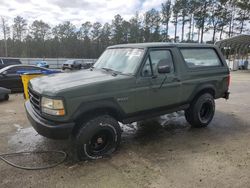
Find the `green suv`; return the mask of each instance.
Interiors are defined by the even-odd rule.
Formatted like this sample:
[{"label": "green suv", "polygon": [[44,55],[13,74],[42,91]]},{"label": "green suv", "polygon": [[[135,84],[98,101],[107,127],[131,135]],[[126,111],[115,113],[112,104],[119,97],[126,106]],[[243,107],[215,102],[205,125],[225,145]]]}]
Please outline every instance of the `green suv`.
[{"label": "green suv", "polygon": [[230,80],[230,74],[226,63],[221,53],[214,45],[192,44],[148,43],[141,44],[127,44],[108,47],[91,69],[74,72],[56,74],[33,79],[29,82],[29,93],[30,99],[25,104],[28,118],[37,132],[45,137],[57,139],[65,139],[72,136],[76,141],[76,150],[80,159],[97,159],[110,154],[116,150],[121,140],[121,129],[118,122],[129,123],[181,110],[185,110],[185,116],[187,121],[194,127],[204,127],[208,125],[213,118],[215,110],[215,99],[222,98],[228,99],[229,95],[228,89]]}]

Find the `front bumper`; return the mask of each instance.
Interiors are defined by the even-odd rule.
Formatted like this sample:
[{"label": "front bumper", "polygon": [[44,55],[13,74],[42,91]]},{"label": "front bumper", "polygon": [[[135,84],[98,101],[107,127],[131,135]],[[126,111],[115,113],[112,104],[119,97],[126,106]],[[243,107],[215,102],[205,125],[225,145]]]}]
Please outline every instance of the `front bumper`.
[{"label": "front bumper", "polygon": [[25,107],[28,119],[33,127],[39,134],[48,138],[57,139],[67,139],[71,135],[73,128],[75,125],[75,123],[74,122],[64,123],[56,123],[45,119],[35,112],[30,103],[30,101],[26,101],[28,102],[25,102]]},{"label": "front bumper", "polygon": [[223,98],[225,98],[227,101],[229,98],[230,92],[226,91],[228,92],[225,92]]}]

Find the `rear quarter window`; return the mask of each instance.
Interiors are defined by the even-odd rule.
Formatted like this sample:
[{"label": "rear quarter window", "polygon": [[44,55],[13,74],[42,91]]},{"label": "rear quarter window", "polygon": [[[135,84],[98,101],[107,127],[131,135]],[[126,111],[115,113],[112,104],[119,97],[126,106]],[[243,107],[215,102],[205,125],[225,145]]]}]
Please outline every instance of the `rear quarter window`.
[{"label": "rear quarter window", "polygon": [[194,49],[180,49],[181,52],[186,63],[189,68],[210,67],[217,66],[221,66],[223,65],[220,59],[217,54],[213,48],[203,48],[205,49],[198,48]]},{"label": "rear quarter window", "polygon": [[21,64],[20,60],[18,59],[2,59],[3,63],[7,65]]}]

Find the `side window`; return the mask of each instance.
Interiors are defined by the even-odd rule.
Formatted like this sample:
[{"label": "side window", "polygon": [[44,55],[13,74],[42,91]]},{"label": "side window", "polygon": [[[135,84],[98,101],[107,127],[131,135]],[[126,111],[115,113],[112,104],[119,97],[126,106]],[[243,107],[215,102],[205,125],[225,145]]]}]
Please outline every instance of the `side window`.
[{"label": "side window", "polygon": [[20,60],[18,59],[2,59],[4,64],[8,65],[21,64]]},{"label": "side window", "polygon": [[218,66],[222,66],[221,60],[219,58],[217,54],[214,49],[210,48],[202,49],[198,49],[198,48],[196,49],[181,49],[181,52],[188,67],[191,68],[201,67]]},{"label": "side window", "polygon": [[172,74],[174,72],[174,68],[171,52],[168,50],[154,50],[150,52],[150,56],[151,58],[153,71],[154,75],[158,75],[159,74],[158,72],[158,68],[159,66],[163,66],[168,65],[170,68]]},{"label": "side window", "polygon": [[164,50],[160,49],[162,50],[151,50],[149,54],[151,60],[152,66],[153,74],[152,74],[150,62],[149,57],[148,57],[146,62],[142,70],[142,76],[144,77],[148,77],[154,75],[159,75],[158,71],[158,67],[161,66],[165,66],[165,65],[169,66],[171,71],[170,73],[173,73],[174,71],[174,66],[172,56],[170,51],[168,50]]},{"label": "side window", "polygon": [[7,70],[8,75],[9,74],[16,74],[18,70],[18,68],[17,67],[13,67]]},{"label": "side window", "polygon": [[37,67],[23,67],[22,70],[33,71],[41,71],[41,68]]},{"label": "side window", "polygon": [[145,64],[142,70],[142,76],[145,77],[151,77],[152,76],[152,72],[150,64],[149,58],[148,56]]}]

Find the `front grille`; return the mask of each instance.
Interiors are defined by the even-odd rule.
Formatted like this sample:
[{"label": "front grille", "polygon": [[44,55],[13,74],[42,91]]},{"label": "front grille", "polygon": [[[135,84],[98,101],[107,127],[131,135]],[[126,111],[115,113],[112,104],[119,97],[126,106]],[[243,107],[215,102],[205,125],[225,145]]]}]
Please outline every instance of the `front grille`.
[{"label": "front grille", "polygon": [[39,94],[35,92],[29,87],[28,90],[30,102],[32,106],[35,110],[40,112],[40,98],[41,98]]}]

